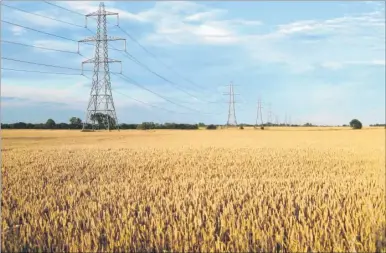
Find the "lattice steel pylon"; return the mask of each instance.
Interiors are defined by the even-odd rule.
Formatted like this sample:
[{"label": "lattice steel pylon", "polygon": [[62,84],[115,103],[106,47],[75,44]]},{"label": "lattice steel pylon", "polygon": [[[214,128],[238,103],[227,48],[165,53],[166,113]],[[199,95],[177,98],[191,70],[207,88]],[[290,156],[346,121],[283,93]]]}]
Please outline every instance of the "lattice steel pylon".
[{"label": "lattice steel pylon", "polygon": [[235,100],[234,96],[238,94],[235,94],[234,91],[234,87],[233,82],[230,82],[229,87],[229,93],[225,93],[224,95],[229,95],[229,105],[228,114],[227,127],[232,126],[237,126],[236,112],[235,109]]},{"label": "lattice steel pylon", "polygon": [[265,126],[264,125],[262,112],[262,108],[263,108],[261,99],[259,97],[257,104],[256,119],[255,127],[259,126],[258,125],[258,122],[259,116],[260,114],[261,127]]},{"label": "lattice steel pylon", "polygon": [[[82,131],[86,130],[91,125],[92,132],[102,126],[109,131],[113,128],[119,129],[118,121],[111,89],[111,85],[109,63],[121,63],[121,61],[108,58],[108,41],[112,41],[123,40],[125,43],[125,51],[126,49],[126,40],[122,38],[107,36],[107,15],[116,15],[118,26],[119,18],[119,14],[107,11],[105,9],[104,3],[101,1],[98,11],[88,14],[84,17],[86,22],[85,26],[87,29],[87,17],[96,17],[97,23],[97,31],[96,35],[79,41],[78,46],[78,53],[79,51],[79,43],[95,42],[95,53],[93,58],[82,62],[82,75],[83,73],[83,68],[84,64],[90,63],[94,64],[91,93],[90,91],[90,97],[87,108],[86,115],[83,125]],[[121,65],[121,73],[122,71],[122,63]]]}]

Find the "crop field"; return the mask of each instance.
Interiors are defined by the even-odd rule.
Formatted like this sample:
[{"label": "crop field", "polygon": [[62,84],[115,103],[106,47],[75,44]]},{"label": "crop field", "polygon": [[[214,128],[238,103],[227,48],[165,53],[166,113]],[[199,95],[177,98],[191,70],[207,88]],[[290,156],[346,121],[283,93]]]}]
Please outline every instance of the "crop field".
[{"label": "crop field", "polygon": [[9,252],[31,251],[80,252],[141,252],[145,251],[192,252],[386,252],[385,155],[385,129],[315,129],[288,130],[284,128],[275,130],[178,130],[134,131],[84,133],[77,131],[2,130],[2,199],[1,250]]}]

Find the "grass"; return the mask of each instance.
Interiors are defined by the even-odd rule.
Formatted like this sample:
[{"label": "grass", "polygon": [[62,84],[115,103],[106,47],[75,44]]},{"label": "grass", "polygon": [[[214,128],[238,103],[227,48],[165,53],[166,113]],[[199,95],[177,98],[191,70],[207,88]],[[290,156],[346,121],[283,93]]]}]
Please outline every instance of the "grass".
[{"label": "grass", "polygon": [[386,252],[385,228],[385,129],[355,131],[346,128],[335,131],[302,131],[283,128],[279,131],[239,130],[235,129],[211,131],[138,131],[102,132],[15,130],[2,131],[2,202],[1,249],[8,252],[23,251],[64,251],[79,252],[144,251],[257,252],[275,251],[288,252]]}]

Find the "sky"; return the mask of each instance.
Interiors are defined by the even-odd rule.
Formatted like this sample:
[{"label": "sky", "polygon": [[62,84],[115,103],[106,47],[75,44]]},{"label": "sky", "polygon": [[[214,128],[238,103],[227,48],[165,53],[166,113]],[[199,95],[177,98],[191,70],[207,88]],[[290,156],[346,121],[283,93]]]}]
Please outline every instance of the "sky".
[{"label": "sky", "polygon": [[[154,122],[203,123],[226,124],[228,115],[228,84],[234,83],[237,122],[254,124],[256,120],[257,101],[261,98],[263,119],[274,121],[301,124],[308,122],[325,125],[336,125],[347,124],[356,117],[365,125],[385,122],[385,2],[311,1],[250,2],[208,1],[107,2],[105,10],[119,13],[119,28],[115,16],[108,16],[107,35],[125,38],[127,53],[109,49],[109,58],[122,61],[122,74],[131,79],[125,79],[120,73],[120,63],[110,63],[112,92],[119,122],[126,123]],[[78,51],[78,41],[91,36],[96,32],[96,21],[90,18],[85,29],[85,15],[98,10],[99,1],[65,1],[51,3],[79,13],[70,12],[42,1],[3,1],[1,8],[1,20],[45,32],[41,33],[5,22],[1,23],[1,91],[1,119],[3,123],[18,122],[44,123],[49,117],[58,122],[68,122],[72,116],[84,119],[92,85],[92,64],[83,65],[86,71],[81,75],[82,61],[93,58],[94,48],[89,44],[81,44]],[[111,41],[109,47],[124,50],[124,41]],[[5,58],[63,67],[56,68],[13,61]],[[37,71],[50,73],[41,73],[13,71],[8,69]],[[140,63],[135,62],[129,55],[134,56]],[[50,17],[64,22],[59,22],[42,16]],[[35,46],[31,47],[21,45],[14,42]],[[48,50],[36,47],[55,49],[60,51]]]}]

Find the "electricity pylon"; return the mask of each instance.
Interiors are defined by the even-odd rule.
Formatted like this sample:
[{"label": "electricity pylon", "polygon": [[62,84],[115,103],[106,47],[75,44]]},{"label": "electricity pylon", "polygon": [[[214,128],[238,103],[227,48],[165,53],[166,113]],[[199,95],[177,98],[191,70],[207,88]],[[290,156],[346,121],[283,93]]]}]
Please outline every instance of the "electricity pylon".
[{"label": "electricity pylon", "polygon": [[108,58],[108,41],[112,41],[123,40],[125,43],[125,51],[126,49],[126,40],[122,38],[107,36],[107,22],[106,17],[109,15],[117,15],[117,22],[119,22],[119,14],[107,11],[105,9],[104,3],[101,1],[98,11],[88,14],[85,17],[86,24],[85,25],[87,29],[87,17],[96,17],[97,23],[97,31],[96,35],[79,41],[78,46],[79,51],[79,43],[95,42],[95,51],[94,58],[92,58],[82,62],[82,75],[83,73],[83,68],[84,64],[93,63],[94,65],[94,71],[92,81],[92,86],[85,119],[83,125],[82,132],[86,129],[91,122],[92,131],[99,128],[102,124],[109,132],[111,128],[115,128],[119,130],[119,126],[112,94],[110,76],[109,63],[121,63],[121,73],[122,71],[122,65],[121,61]]},{"label": "electricity pylon", "polygon": [[229,102],[228,114],[227,127],[232,126],[237,126],[236,112],[235,109],[235,100],[234,96],[239,94],[235,94],[234,91],[234,86],[233,82],[230,82],[229,87],[229,93],[224,93],[224,95],[229,95],[229,99],[228,104]]},{"label": "electricity pylon", "polygon": [[262,102],[260,98],[258,100],[257,107],[256,120],[255,127],[259,126],[258,125],[258,121],[259,117],[260,114],[261,126],[262,128],[263,126],[264,122],[263,124],[262,107],[263,109],[262,104]]}]

